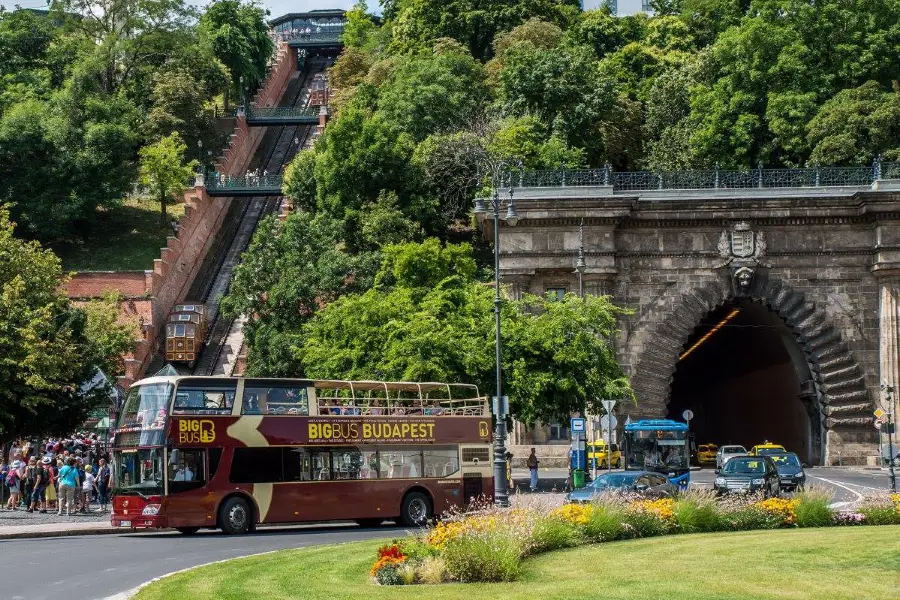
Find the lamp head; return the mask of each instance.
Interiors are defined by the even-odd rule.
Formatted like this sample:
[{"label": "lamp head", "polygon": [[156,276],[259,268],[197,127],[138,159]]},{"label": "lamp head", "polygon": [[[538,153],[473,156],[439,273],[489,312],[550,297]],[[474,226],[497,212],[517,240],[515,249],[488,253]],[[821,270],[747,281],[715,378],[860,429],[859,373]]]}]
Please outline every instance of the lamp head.
[{"label": "lamp head", "polygon": [[474,213],[477,215],[483,214],[487,212],[487,209],[484,202],[484,199],[479,197],[475,199]]}]

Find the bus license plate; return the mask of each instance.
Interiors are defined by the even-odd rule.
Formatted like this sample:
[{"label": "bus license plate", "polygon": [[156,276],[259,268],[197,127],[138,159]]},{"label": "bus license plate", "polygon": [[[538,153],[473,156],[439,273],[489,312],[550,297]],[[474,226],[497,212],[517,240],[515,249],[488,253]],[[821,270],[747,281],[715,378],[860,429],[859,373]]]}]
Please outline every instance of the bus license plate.
[{"label": "bus license plate", "polygon": [[131,527],[131,521],[120,521],[120,527]]}]

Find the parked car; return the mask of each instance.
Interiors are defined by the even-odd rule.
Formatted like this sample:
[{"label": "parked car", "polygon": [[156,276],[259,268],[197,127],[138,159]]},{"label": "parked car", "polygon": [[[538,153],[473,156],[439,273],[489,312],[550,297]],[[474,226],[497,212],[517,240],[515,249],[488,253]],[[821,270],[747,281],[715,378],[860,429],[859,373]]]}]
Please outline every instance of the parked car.
[{"label": "parked car", "polygon": [[716,462],[718,447],[716,444],[702,444],[698,447],[697,456],[697,462],[700,464],[712,464]]},{"label": "parked car", "polygon": [[769,456],[745,456],[731,457],[719,472],[715,480],[714,489],[717,494],[734,493],[761,492],[765,498],[776,497],[780,494],[781,487],[779,474],[774,462]]},{"label": "parked car", "polygon": [[803,465],[795,453],[783,453],[779,454],[766,454],[774,462],[780,478],[780,485],[782,490],[802,490],[806,482],[806,476]]},{"label": "parked car", "polygon": [[600,495],[614,493],[632,493],[644,496],[657,498],[662,497],[674,497],[678,491],[678,486],[671,483],[665,476],[658,473],[647,471],[625,471],[627,472],[608,473],[598,476],[585,487],[574,491],[566,495],[566,502],[579,503],[589,503]]},{"label": "parked car", "polygon": [[766,441],[762,444],[757,445],[750,449],[749,455],[756,456],[770,454],[780,454],[788,452],[784,446]]},{"label": "parked car", "polygon": [[[593,467],[595,462],[598,468],[604,468],[607,464],[607,445],[605,440],[597,440],[588,444],[588,463],[589,467]],[[620,449],[616,443],[611,443],[612,450],[610,459],[613,468],[620,469],[622,464],[622,461]]]},{"label": "parked car", "polygon": [[717,470],[722,468],[727,462],[731,458],[735,456],[747,455],[747,450],[743,446],[737,445],[726,445],[721,447],[717,450],[715,461]]}]

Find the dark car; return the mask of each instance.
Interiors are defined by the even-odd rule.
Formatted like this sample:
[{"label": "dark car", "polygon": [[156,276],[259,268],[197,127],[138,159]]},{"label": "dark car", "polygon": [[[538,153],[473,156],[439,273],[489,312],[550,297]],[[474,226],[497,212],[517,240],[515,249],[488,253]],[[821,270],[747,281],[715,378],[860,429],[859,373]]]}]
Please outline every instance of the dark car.
[{"label": "dark car", "polygon": [[600,495],[612,493],[631,493],[651,497],[674,497],[678,491],[678,486],[671,483],[665,476],[658,473],[647,471],[628,471],[624,472],[608,473],[599,476],[585,487],[574,491],[566,495],[566,501],[576,503],[588,503]]},{"label": "dark car", "polygon": [[798,457],[795,453],[781,453],[777,454],[769,454],[768,457],[771,458],[775,465],[779,475],[781,489],[792,490],[802,490],[806,482],[806,475],[802,464]]},{"label": "dark car", "polygon": [[738,456],[731,458],[718,473],[713,487],[717,494],[750,492],[751,493],[761,492],[765,498],[779,495],[781,486],[778,471],[774,462],[770,456],[764,455],[762,456]]}]

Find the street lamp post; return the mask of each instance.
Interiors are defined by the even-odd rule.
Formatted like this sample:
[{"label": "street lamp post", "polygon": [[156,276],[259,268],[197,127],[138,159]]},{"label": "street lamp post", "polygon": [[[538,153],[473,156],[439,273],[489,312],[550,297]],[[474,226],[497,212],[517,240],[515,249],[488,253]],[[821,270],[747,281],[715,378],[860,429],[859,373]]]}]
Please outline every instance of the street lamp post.
[{"label": "street lamp post", "polygon": [[895,468],[894,463],[895,459],[894,448],[894,430],[895,426],[894,411],[895,406],[894,401],[894,387],[891,385],[883,385],[882,388],[887,398],[886,415],[886,422],[888,430],[888,452],[890,483],[893,492],[897,493],[897,486]]},{"label": "street lamp post", "polygon": [[[506,470],[506,414],[502,393],[501,366],[501,316],[499,231],[501,219],[500,213],[501,203],[497,181],[495,180],[491,203],[491,209],[493,214],[495,294],[494,302],[495,324],[495,350],[497,422],[494,439],[494,461],[495,505],[502,507],[509,506]],[[504,219],[510,226],[514,226],[520,221],[514,205],[513,189],[510,187],[506,215]],[[482,198],[478,198],[475,204],[475,215],[485,215],[488,211]]]},{"label": "street lamp post", "polygon": [[586,263],[584,253],[583,225],[584,221],[582,218],[580,225],[580,237],[579,248],[575,268],[578,275],[578,292],[579,298],[584,298],[584,292],[583,277],[586,270]]}]

